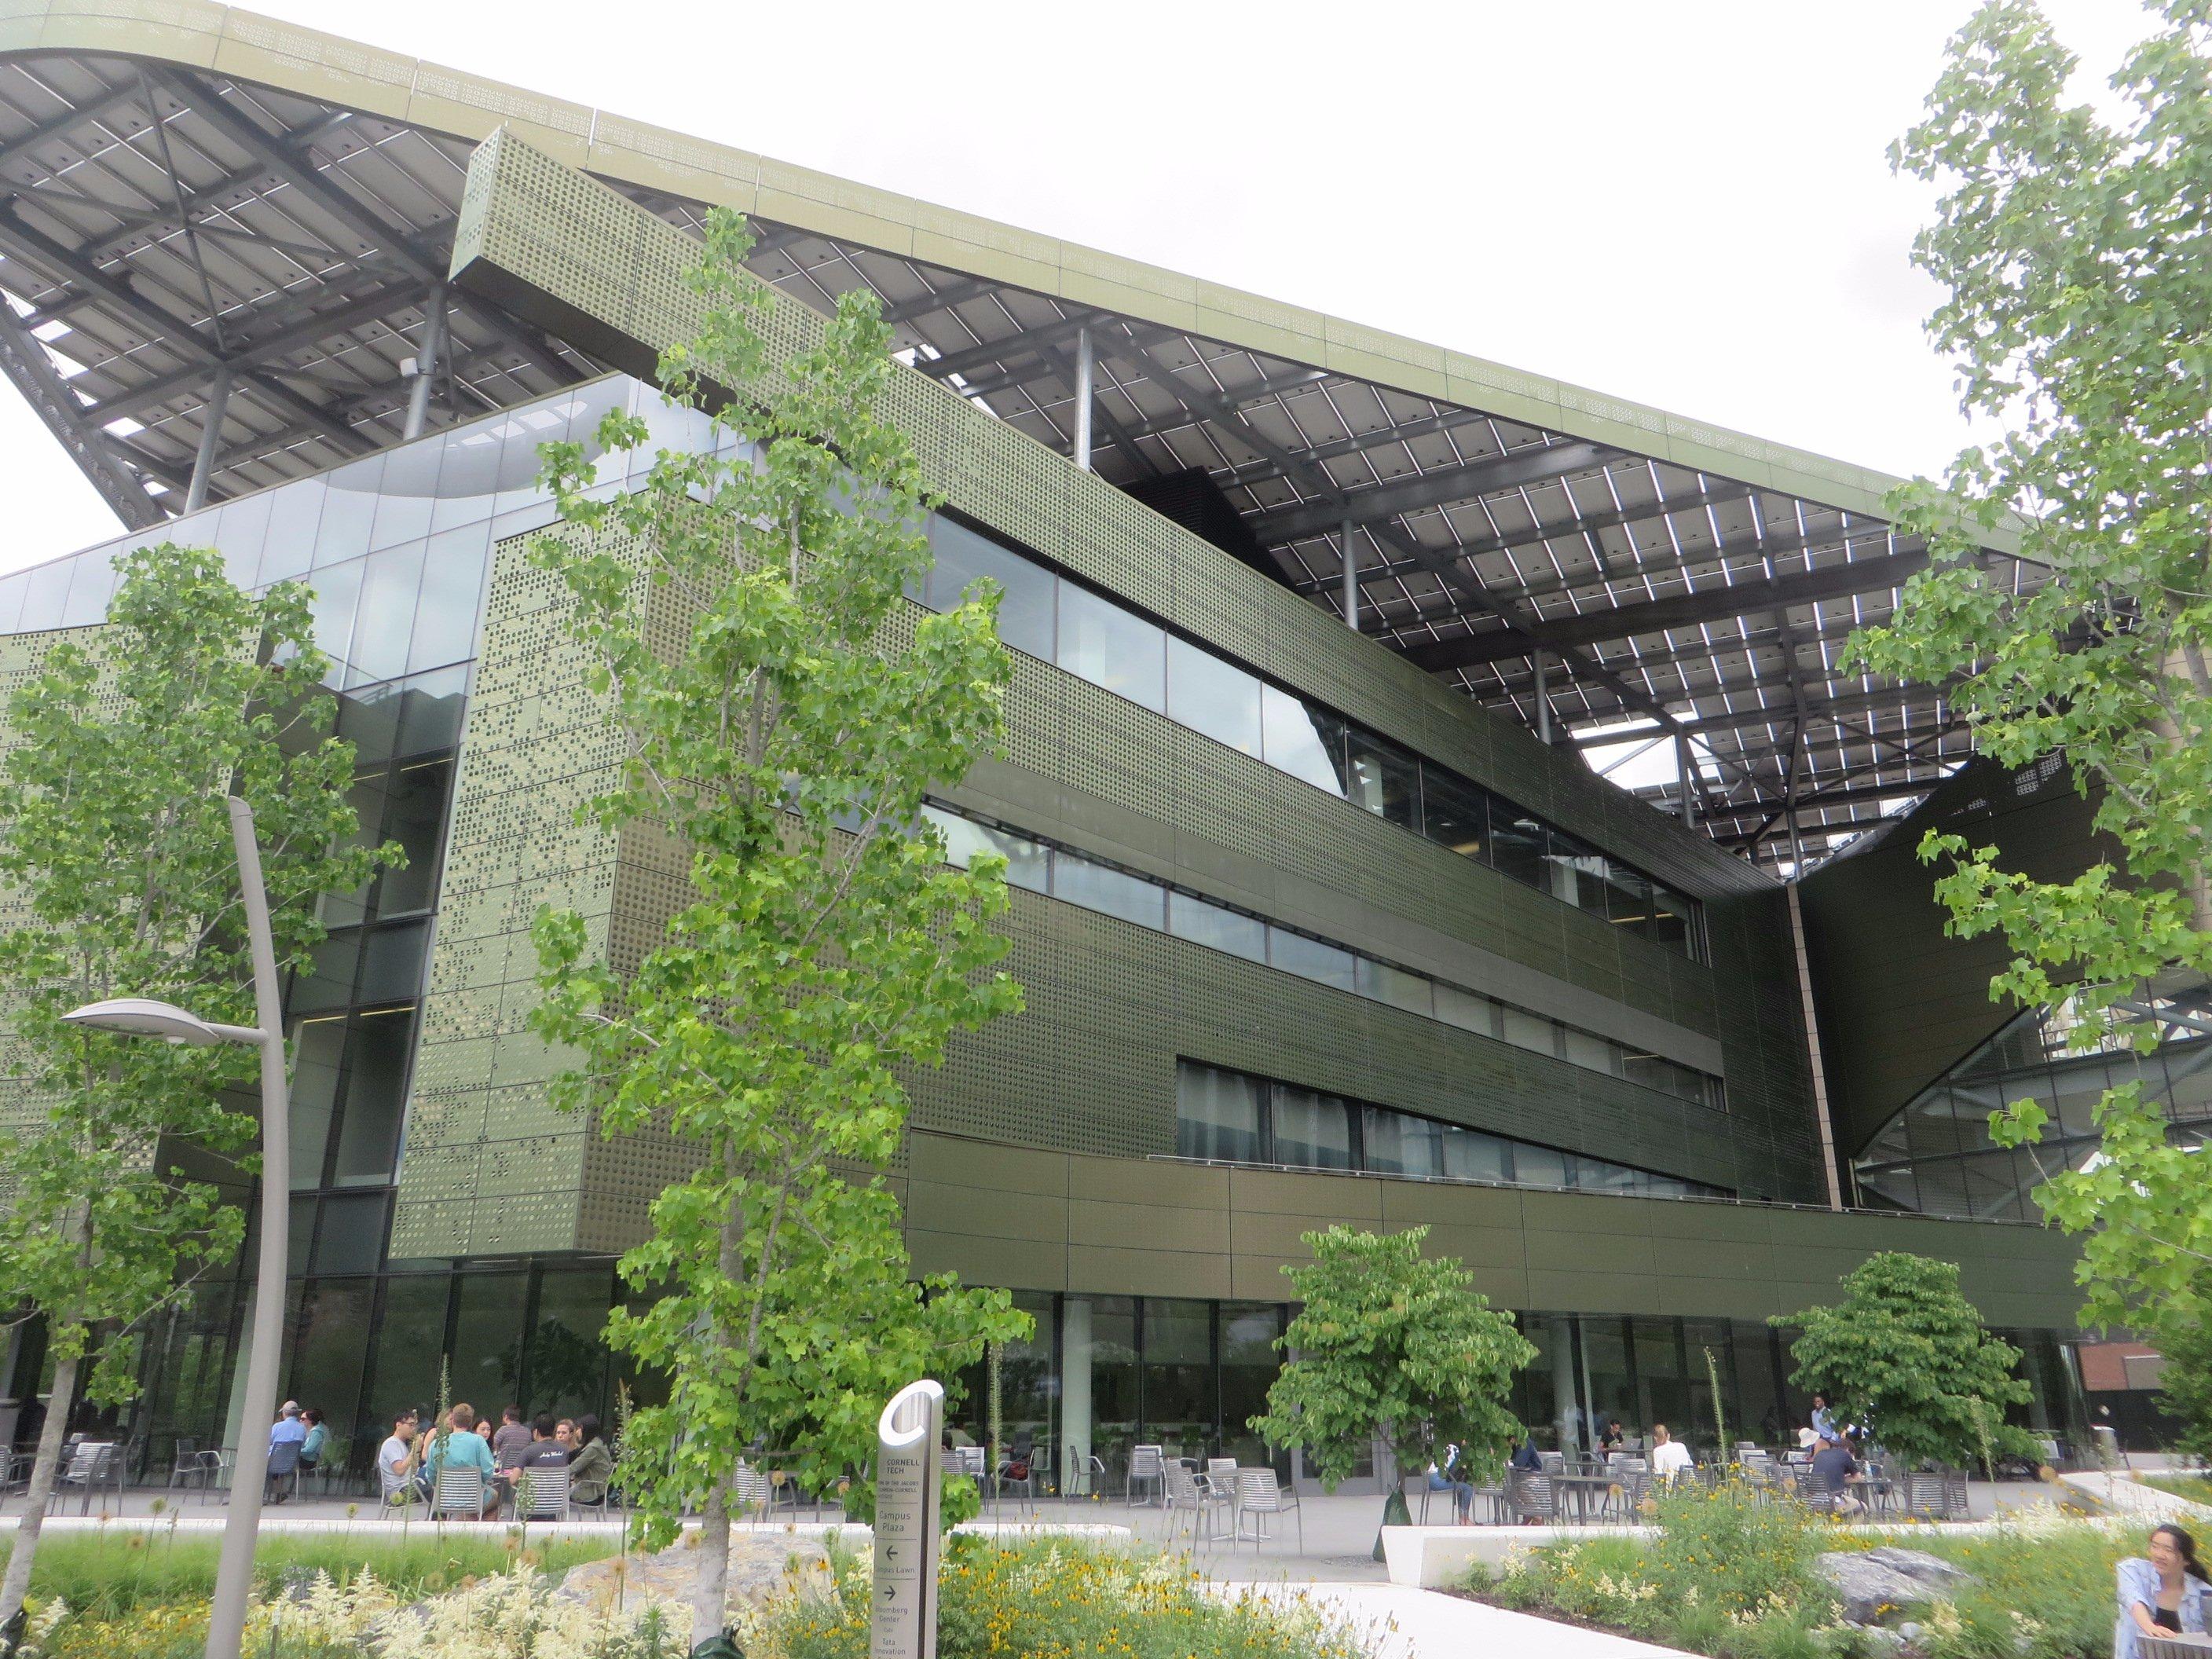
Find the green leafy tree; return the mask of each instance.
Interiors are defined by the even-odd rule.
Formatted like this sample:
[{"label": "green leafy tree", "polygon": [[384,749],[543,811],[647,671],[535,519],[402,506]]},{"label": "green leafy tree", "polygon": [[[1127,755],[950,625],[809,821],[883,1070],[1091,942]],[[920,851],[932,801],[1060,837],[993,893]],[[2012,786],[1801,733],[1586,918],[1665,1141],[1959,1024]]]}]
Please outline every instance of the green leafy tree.
[{"label": "green leafy tree", "polygon": [[1876,1441],[1908,1466],[1927,1463],[1963,1468],[2001,1453],[2038,1454],[2036,1437],[2004,1422],[2004,1407],[2032,1400],[2032,1387],[2015,1375],[2021,1352],[1986,1331],[1978,1312],[1961,1292],[1958,1266],[1901,1252],[1877,1252],[1841,1281],[1844,1294],[1840,1303],[1774,1317],[1770,1323],[1801,1330],[1790,1348],[1797,1365],[1791,1380],[1801,1389],[1826,1392],[1839,1423],[1868,1424]]},{"label": "green leafy tree", "polygon": [[113,1406],[134,1397],[137,1339],[154,1314],[188,1294],[194,1273],[240,1249],[243,1218],[211,1185],[182,1178],[173,1160],[181,1145],[230,1152],[253,1139],[254,1118],[225,1100],[253,1085],[256,1056],[243,1046],[176,1047],[78,1030],[60,1017],[82,1004],[125,994],[160,997],[216,1022],[252,1025],[256,1011],[226,794],[237,794],[255,809],[279,960],[296,960],[323,937],[315,901],[363,882],[398,850],[354,847],[353,745],[330,736],[335,703],[318,689],[327,663],[313,647],[307,591],[289,583],[251,598],[227,580],[219,555],[167,544],[125,556],[106,628],[56,643],[8,706],[15,746],[0,763],[0,881],[8,891],[11,926],[0,937],[0,993],[6,996],[15,1125],[0,1140],[7,1192],[0,1226],[0,1297],[16,1318],[43,1317],[54,1372],[46,1416],[0,1597],[0,1624],[20,1609],[72,1411],[82,1397]]},{"label": "green leafy tree", "polygon": [[2203,1459],[2212,1458],[2212,1327],[2200,1317],[2174,1322],[2163,1330],[2160,1345],[2162,1362],[2160,1388],[2163,1409],[2182,1425],[2182,1431],[2175,1439],[2173,1449]]},{"label": "green leafy tree", "polygon": [[[908,1119],[902,1071],[939,1060],[950,1037],[1019,1006],[994,921],[1006,905],[1002,859],[952,869],[923,801],[1000,742],[1007,658],[994,633],[995,596],[917,619],[902,595],[927,569],[927,495],[908,440],[878,413],[895,368],[873,296],[847,295],[817,347],[769,365],[759,319],[779,300],[741,268],[750,236],[735,215],[714,215],[692,284],[707,309],[702,337],[661,363],[671,398],[713,414],[720,453],[660,453],[642,489],[594,500],[593,467],[576,444],[548,447],[546,467],[566,528],[540,539],[532,556],[568,587],[571,626],[625,748],[619,780],[586,810],[603,827],[650,826],[688,851],[688,899],[631,972],[617,975],[574,913],[541,914],[538,1031],[580,1060],[556,1086],[560,1104],[593,1109],[607,1134],[673,1133],[697,1160],[652,1204],[650,1237],[622,1259],[626,1281],[658,1299],[611,1316],[609,1340],[669,1377],[668,1402],[635,1413],[627,1433],[646,1532],[665,1541],[687,1508],[705,1516],[693,1639],[721,1631],[735,1470],[749,1443],[790,1449],[787,1467],[817,1488],[870,1458],[881,1403],[897,1384],[971,1364],[987,1339],[1028,1333],[1006,1293],[910,1280],[896,1201],[881,1180]],[[617,413],[599,435],[614,451],[641,445],[645,423]]]},{"label": "green leafy tree", "polygon": [[[1898,500],[1900,527],[1927,538],[1932,566],[1907,586],[1893,624],[1860,635],[1856,659],[1871,671],[1947,686],[1979,750],[2012,766],[2060,755],[2095,810],[2106,854],[2072,880],[2037,881],[1958,835],[1931,831],[1921,846],[1956,934],[2002,936],[2013,954],[1990,992],[2027,1006],[2069,1004],[2075,1043],[2155,1050],[2166,1031],[2151,1011],[2159,991],[2212,973],[2206,854],[2212,843],[2211,492],[2206,488],[2212,276],[2203,252],[2212,218],[2212,22],[2199,0],[2153,5],[2163,25],[2131,52],[2112,80],[2121,109],[2110,121],[2067,97],[2076,61],[2026,0],[1993,0],[1955,38],[1923,121],[1893,151],[1896,166],[1945,188],[1937,217],[1917,239],[1914,259],[1949,291],[1929,331],[1958,369],[1963,408],[2004,434],[1958,457],[1943,488],[1916,483]],[[2098,1104],[2099,1156],[2068,1162],[2037,1150],[2047,1115],[2033,1100],[2012,1103],[1992,1121],[1999,1145],[2028,1146],[2045,1176],[2037,1200],[2055,1224],[2083,1237],[2084,1321],[2176,1333],[2212,1306],[2212,1179],[2133,1080]],[[2018,532],[2027,580],[1978,556],[1975,545],[2002,521]]]},{"label": "green leafy tree", "polygon": [[1494,1481],[1524,1431],[1507,1405],[1515,1376],[1537,1356],[1508,1314],[1492,1309],[1459,1261],[1422,1255],[1426,1226],[1381,1236],[1340,1225],[1302,1235],[1314,1261],[1283,1268],[1302,1307],[1275,1346],[1292,1354],[1269,1389],[1267,1411],[1247,1425],[1271,1447],[1301,1447],[1327,1490],[1334,1491],[1370,1445],[1379,1439],[1391,1453],[1399,1480],[1386,1499],[1383,1524],[1402,1524],[1408,1516],[1402,1484],[1449,1445],[1457,1445],[1468,1480]]}]

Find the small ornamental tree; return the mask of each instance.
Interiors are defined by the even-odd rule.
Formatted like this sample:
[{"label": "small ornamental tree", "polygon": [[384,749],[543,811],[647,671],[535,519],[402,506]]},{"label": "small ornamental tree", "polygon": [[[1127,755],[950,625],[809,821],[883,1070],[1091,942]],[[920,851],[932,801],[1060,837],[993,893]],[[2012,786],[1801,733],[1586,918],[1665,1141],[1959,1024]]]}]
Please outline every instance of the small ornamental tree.
[{"label": "small ornamental tree", "polygon": [[2171,1449],[2203,1459],[2212,1458],[2212,1331],[2200,1316],[2163,1327],[2159,1345],[2162,1362],[2160,1387],[2161,1407],[2183,1425]]},{"label": "small ornamental tree", "polygon": [[1791,1346],[1794,1384],[1827,1394],[1839,1424],[1866,1424],[1876,1442],[1909,1467],[1927,1463],[1964,1468],[2004,1453],[2037,1455],[2036,1437],[2004,1422],[2004,1408],[2032,1399],[2031,1385],[2014,1375],[2021,1352],[1986,1332],[1977,1309],[1961,1294],[1958,1266],[1901,1252],[1876,1253],[1840,1281],[1844,1293],[1840,1303],[1774,1317],[1770,1323],[1802,1331]]},{"label": "small ornamental tree", "polygon": [[59,1017],[84,1003],[125,994],[160,998],[221,1024],[255,1023],[250,962],[226,793],[254,808],[279,964],[297,959],[323,937],[315,901],[360,884],[399,851],[354,848],[353,745],[330,736],[335,704],[319,687],[328,662],[313,648],[307,590],[288,583],[252,598],[228,582],[217,554],[167,544],[125,555],[106,626],[82,641],[58,641],[10,701],[6,721],[17,743],[0,763],[0,874],[13,915],[0,939],[0,993],[6,996],[14,1126],[0,1138],[0,1298],[13,1318],[43,1317],[53,1370],[46,1415],[0,1595],[0,1626],[21,1609],[71,1415],[81,1398],[117,1406],[135,1396],[137,1339],[153,1315],[189,1292],[197,1272],[236,1255],[243,1218],[212,1187],[179,1176],[170,1157],[181,1144],[230,1152],[254,1139],[254,1117],[225,1104],[224,1091],[253,1088],[257,1059],[245,1046],[174,1047],[64,1026]]},{"label": "small ornamental tree", "polygon": [[[877,1417],[890,1391],[924,1373],[954,1376],[992,1340],[1028,1334],[1007,1293],[910,1280],[897,1204],[882,1180],[908,1120],[902,1072],[939,1060],[950,1037],[1019,1006],[993,921],[1006,907],[1003,859],[951,869],[923,801],[999,744],[1008,665],[988,593],[951,612],[913,617],[902,593],[927,569],[927,496],[909,441],[878,412],[896,366],[873,295],[848,294],[817,348],[769,365],[758,317],[780,300],[742,269],[750,239],[738,216],[714,214],[692,285],[708,309],[703,334],[661,363],[671,398],[713,414],[714,445],[659,456],[642,489],[594,499],[594,467],[577,444],[548,446],[545,469],[567,528],[540,539],[532,556],[568,587],[570,624],[625,748],[618,780],[586,811],[602,827],[645,826],[688,849],[688,890],[658,942],[624,975],[592,948],[581,915],[548,911],[536,923],[542,999],[531,1024],[580,1062],[555,1085],[559,1104],[595,1110],[605,1133],[671,1133],[689,1149],[693,1166],[652,1203],[649,1237],[621,1260],[623,1276],[651,1302],[611,1316],[608,1340],[669,1378],[670,1399],[630,1418],[623,1454],[647,1538],[669,1541],[687,1510],[703,1516],[693,1641],[722,1632],[738,1464],[750,1443],[787,1449],[786,1468],[817,1491],[872,1459]],[[645,423],[617,412],[599,435],[614,451],[641,445]]]},{"label": "small ornamental tree", "polygon": [[[1980,751],[2013,767],[2063,756],[2111,851],[2070,880],[2038,880],[1957,834],[1931,830],[1920,846],[1956,934],[2002,936],[2010,957],[1990,991],[2027,1007],[2068,1003],[2071,1041],[2082,1050],[2127,1045],[2145,1054],[2185,1029],[2160,1017],[2163,994],[2197,994],[2212,963],[2212,493],[2205,485],[2212,377],[2204,245],[2212,224],[2212,24],[2199,0],[2165,0],[2148,9],[2162,21],[2114,76],[2115,117],[2068,100],[2076,62],[2027,0],[1992,0],[1956,35],[1922,122],[1893,151],[1899,168],[1944,187],[1937,218],[1917,239],[1914,261],[1948,290],[1929,332],[1958,368],[1963,409],[2003,434],[1958,457],[1942,488],[1918,483],[1899,495],[1899,529],[1926,538],[1932,565],[1906,586],[1892,624],[1856,636],[1854,666],[1945,688]],[[2096,1106],[2097,1152],[2044,1152],[2046,1109],[2033,1099],[2011,1103],[1991,1119],[1996,1144],[2027,1148],[2045,1177],[2036,1199],[2055,1224],[2082,1237],[2083,1322],[2186,1341],[2212,1305],[2212,1186],[2202,1157],[2131,1079]],[[2001,520],[2017,529],[2024,564],[1983,561],[1978,545]]]},{"label": "small ornamental tree", "polygon": [[1302,1307],[1275,1346],[1291,1354],[1270,1388],[1266,1413],[1250,1419],[1248,1426],[1270,1447],[1300,1447],[1327,1490],[1334,1491],[1370,1443],[1379,1440],[1389,1448],[1398,1478],[1385,1503],[1383,1524],[1402,1524],[1408,1518],[1403,1483],[1449,1445],[1458,1445],[1468,1480],[1497,1480],[1523,1431],[1508,1405],[1515,1376],[1537,1356],[1508,1314],[1492,1310],[1460,1261],[1422,1256],[1426,1226],[1379,1236],[1340,1225],[1302,1236],[1314,1261],[1283,1268]]}]

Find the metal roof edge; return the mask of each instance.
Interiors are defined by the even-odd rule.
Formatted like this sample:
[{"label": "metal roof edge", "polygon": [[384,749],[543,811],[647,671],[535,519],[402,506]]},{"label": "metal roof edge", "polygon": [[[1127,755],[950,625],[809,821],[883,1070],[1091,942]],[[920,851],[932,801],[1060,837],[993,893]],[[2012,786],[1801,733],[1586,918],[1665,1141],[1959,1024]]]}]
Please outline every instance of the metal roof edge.
[{"label": "metal roof edge", "polygon": [[[1873,518],[1888,518],[1885,498],[1899,477],[1323,313],[645,123],[208,0],[0,0],[0,58],[60,52],[148,58],[210,71],[479,142],[506,125],[557,159],[615,179],[781,221],[821,234],[1382,385],[1412,395],[1455,404]],[[2017,553],[2017,534],[1999,529],[1984,538],[1996,551]]]}]

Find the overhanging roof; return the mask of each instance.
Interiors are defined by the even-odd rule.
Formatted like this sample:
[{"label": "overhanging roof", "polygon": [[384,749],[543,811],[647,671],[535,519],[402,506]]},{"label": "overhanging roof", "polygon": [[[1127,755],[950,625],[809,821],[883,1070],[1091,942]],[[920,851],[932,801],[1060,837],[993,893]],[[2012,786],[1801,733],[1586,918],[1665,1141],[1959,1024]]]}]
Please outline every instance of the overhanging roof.
[{"label": "overhanging roof", "polygon": [[468,149],[501,124],[685,224],[720,204],[753,216],[759,273],[817,305],[857,284],[879,292],[917,363],[1063,453],[1072,447],[1078,336],[1095,351],[1095,465],[1121,485],[1198,467],[1237,510],[1280,577],[1325,607],[1343,608],[1341,528],[1349,521],[1364,629],[1486,702],[1536,723],[1537,662],[1563,735],[1640,719],[1708,749],[1701,816],[1718,839],[1765,860],[1788,857],[1795,823],[1810,855],[1939,778],[1968,748],[1940,691],[1841,674],[1836,658],[1851,629],[1885,615],[1922,553],[1881,520],[1887,476],[1299,308],[235,9],[166,0],[0,0],[0,362],[127,522],[150,524],[184,494],[219,373],[229,388],[210,479],[210,500],[301,475],[398,437],[428,311],[441,307],[452,342],[433,392],[433,425],[533,395],[595,371],[584,352],[527,328],[479,297],[440,290]]}]

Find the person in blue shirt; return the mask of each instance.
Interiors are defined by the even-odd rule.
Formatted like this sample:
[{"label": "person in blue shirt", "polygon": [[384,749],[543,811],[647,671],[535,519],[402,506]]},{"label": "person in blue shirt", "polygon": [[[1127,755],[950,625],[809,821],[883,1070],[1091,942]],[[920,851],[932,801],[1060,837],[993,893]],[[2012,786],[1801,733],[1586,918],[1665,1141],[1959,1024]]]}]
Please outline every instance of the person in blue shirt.
[{"label": "person in blue shirt", "polygon": [[306,1429],[300,1455],[301,1466],[312,1470],[318,1467],[328,1442],[329,1433],[323,1413],[319,1408],[307,1407],[301,1410],[301,1419]]},{"label": "person in blue shirt", "polygon": [[2212,1608],[2212,1585],[2197,1556],[2193,1536],[2178,1525],[2160,1524],[2149,1535],[2147,1556],[2124,1559],[2117,1568],[2118,1614],[2114,1638],[2114,1659],[2137,1659],[2142,1637],[2204,1633]]},{"label": "person in blue shirt", "polygon": [[476,1417],[471,1407],[464,1402],[453,1407],[447,1415],[446,1432],[436,1434],[426,1462],[426,1470],[434,1495],[438,1474],[443,1468],[477,1468],[482,1478],[483,1493],[481,1517],[488,1519],[496,1516],[501,1501],[494,1480],[495,1471],[490,1447],[476,1431]]},{"label": "person in blue shirt", "polygon": [[1809,1424],[1817,1437],[1839,1443],[1841,1437],[1838,1434],[1832,1403],[1825,1392],[1815,1391],[1814,1396]]}]

